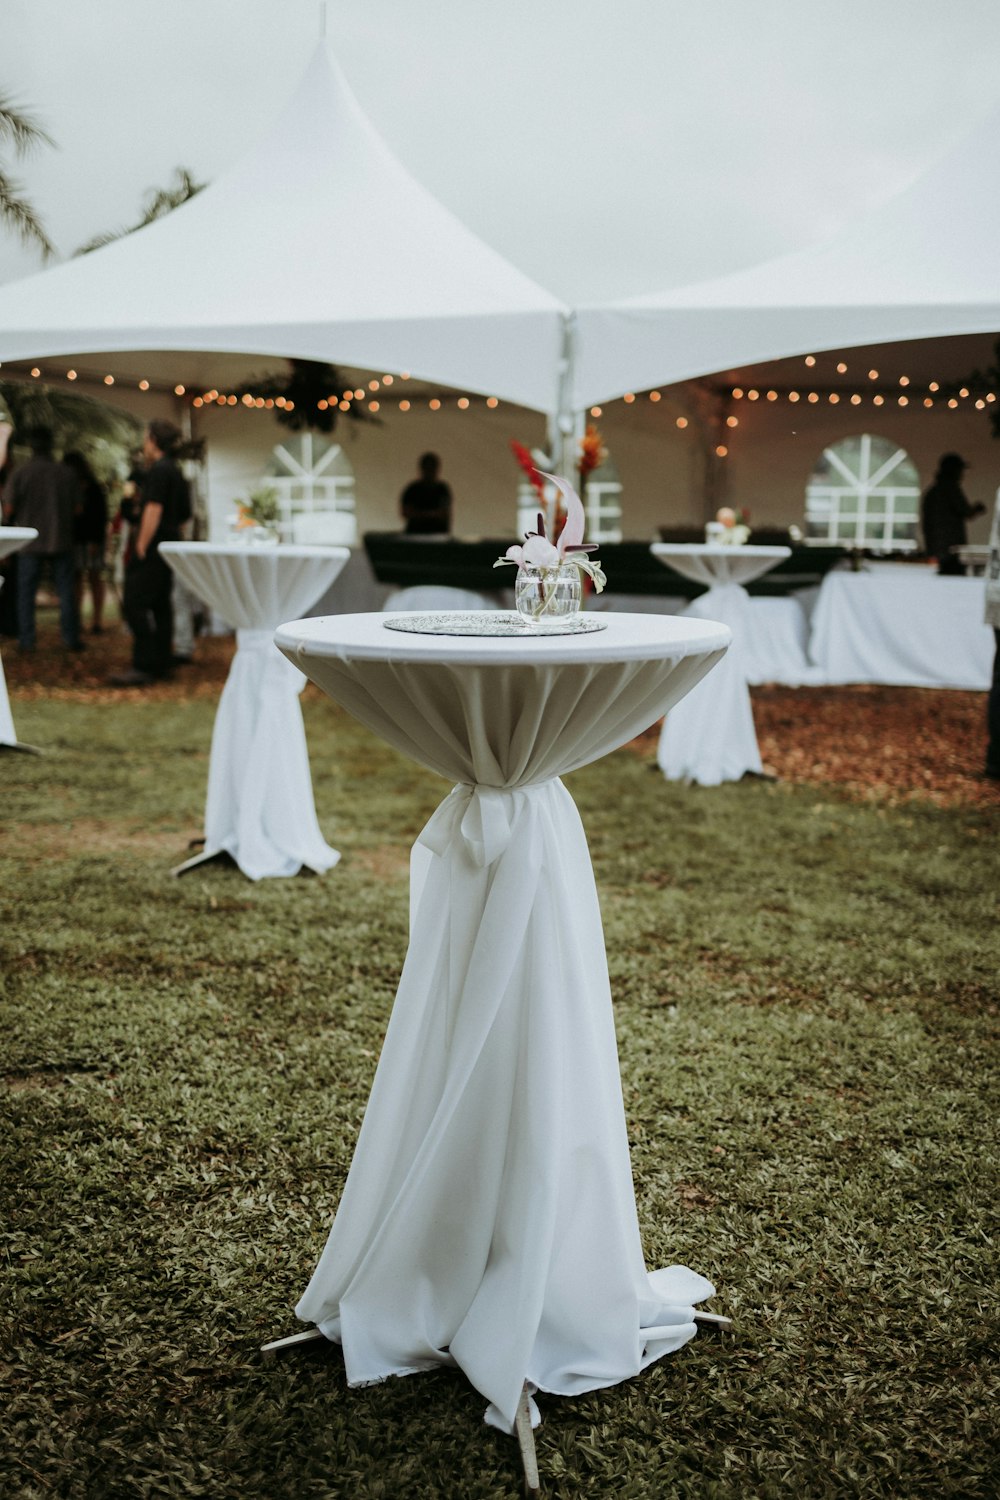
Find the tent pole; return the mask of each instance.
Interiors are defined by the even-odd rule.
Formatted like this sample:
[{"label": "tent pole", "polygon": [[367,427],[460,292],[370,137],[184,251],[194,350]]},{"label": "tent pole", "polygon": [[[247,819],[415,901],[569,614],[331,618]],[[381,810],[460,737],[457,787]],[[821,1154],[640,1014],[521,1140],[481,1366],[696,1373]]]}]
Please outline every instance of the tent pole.
[{"label": "tent pole", "polygon": [[548,418],[548,449],[554,470],[572,484],[576,460],[575,448],[578,420],[573,408],[574,363],[576,322],[575,313],[571,312],[562,316],[562,334],[560,355],[557,366],[558,380],[556,409]]}]

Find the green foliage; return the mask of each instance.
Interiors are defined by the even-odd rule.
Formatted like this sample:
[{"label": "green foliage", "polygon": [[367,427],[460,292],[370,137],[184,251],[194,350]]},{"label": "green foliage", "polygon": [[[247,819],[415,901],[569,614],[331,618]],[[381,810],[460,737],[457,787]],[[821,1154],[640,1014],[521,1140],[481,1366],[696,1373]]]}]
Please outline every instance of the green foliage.
[{"label": "green foliage", "polygon": [[[0,851],[0,1006],[5,1033],[0,1172],[7,1287],[0,1490],[13,1499],[196,1496],[212,1500],[515,1496],[520,1487],[516,1444],[482,1425],[483,1402],[457,1373],[422,1375],[351,1391],[334,1347],[262,1365],[258,1344],[296,1329],[292,1309],[312,1269],[344,1182],[406,945],[408,847],[445,790],[308,688],[303,700],[321,825],[344,859],[327,877],[252,882],[214,865],[174,883],[165,873],[201,826],[214,698],[93,704],[14,695],[18,731],[49,754],[3,758],[5,832]],[[736,1335],[701,1339],[623,1385],[572,1400],[543,1396],[538,1445],[545,1495],[784,1500],[784,1496],[984,1499],[996,1493],[995,1226],[998,983],[997,811],[858,804],[830,791],[755,783],[702,791],[667,784],[640,755],[625,751],[567,778],[588,832],[604,913],[640,1221],[649,1265],[684,1261],[713,1278]]]},{"label": "green foliage", "polygon": [[76,448],[86,455],[99,478],[106,481],[127,469],[128,454],[141,442],[142,424],[128,413],[86,396],[73,394],[39,381],[0,381],[0,395],[10,412],[14,427],[13,448],[17,450],[25,432],[32,426],[42,425],[52,428],[57,450],[66,451]]},{"label": "green foliage", "polygon": [[[308,430],[329,434],[335,431],[341,413],[338,405],[344,377],[336,366],[304,359],[290,359],[288,374],[269,374],[253,378],[234,389],[237,396],[249,395],[283,401],[282,407],[274,406],[273,415],[278,423],[296,432]],[[353,423],[378,421],[352,400],[346,415]]]},{"label": "green foliage", "polygon": [[[10,175],[0,159],[0,221],[12,229],[24,243],[40,249],[44,258],[48,259],[55,251],[39,216],[30,201],[23,194],[23,186]],[[54,146],[54,142],[39,123],[6,96],[0,96],[0,146],[8,143],[16,157],[23,157],[40,145]]]}]

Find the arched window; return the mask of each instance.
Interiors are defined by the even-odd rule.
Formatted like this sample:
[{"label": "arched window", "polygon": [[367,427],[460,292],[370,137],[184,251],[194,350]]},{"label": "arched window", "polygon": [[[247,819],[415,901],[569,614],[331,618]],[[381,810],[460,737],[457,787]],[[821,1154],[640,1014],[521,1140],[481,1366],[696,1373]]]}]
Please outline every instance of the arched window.
[{"label": "arched window", "polygon": [[890,440],[866,433],[845,438],[826,448],[814,468],[807,485],[805,515],[806,540],[815,544],[828,543],[886,551],[906,551],[916,549],[920,495],[919,474],[906,452]]},{"label": "arched window", "polygon": [[317,434],[307,431],[279,442],[273,450],[263,483],[278,491],[280,514],[280,533],[283,540],[304,543],[351,545],[357,540],[353,470],[340,445]]}]

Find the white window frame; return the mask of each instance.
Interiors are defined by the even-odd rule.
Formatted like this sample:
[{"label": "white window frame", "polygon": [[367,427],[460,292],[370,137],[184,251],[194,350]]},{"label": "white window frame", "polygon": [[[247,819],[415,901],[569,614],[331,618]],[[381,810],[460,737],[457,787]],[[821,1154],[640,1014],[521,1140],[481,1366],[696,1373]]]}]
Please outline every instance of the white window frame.
[{"label": "white window frame", "polygon": [[[886,552],[903,552],[916,550],[919,544],[915,537],[907,538],[894,535],[896,526],[914,527],[919,520],[920,486],[891,482],[891,474],[910,455],[897,445],[891,457],[872,470],[872,434],[865,433],[860,436],[859,473],[854,473],[836,452],[837,443],[825,448],[823,455],[846,482],[840,485],[809,480],[806,487],[805,520],[808,531],[805,544],[852,546]],[[845,499],[855,500],[857,508],[853,514],[841,507]],[[844,536],[844,528],[853,524],[853,536]]]}]

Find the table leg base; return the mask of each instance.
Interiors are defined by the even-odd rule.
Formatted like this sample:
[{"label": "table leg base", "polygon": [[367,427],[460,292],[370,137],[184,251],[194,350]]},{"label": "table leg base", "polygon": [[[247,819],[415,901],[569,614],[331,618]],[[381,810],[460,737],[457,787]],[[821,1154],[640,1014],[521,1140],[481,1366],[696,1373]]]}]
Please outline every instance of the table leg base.
[{"label": "table leg base", "polygon": [[540,1480],[529,1403],[529,1393],[527,1383],[522,1390],[515,1417],[515,1431],[518,1441],[524,1473],[524,1492],[527,1497],[540,1495]]},{"label": "table leg base", "polygon": [[228,852],[224,850],[217,850],[212,852],[202,852],[193,856],[171,869],[170,874],[174,877],[179,877],[207,863],[222,863],[234,865],[236,863]]},{"label": "table leg base", "polygon": [[6,751],[26,753],[40,756],[44,754],[44,751],[38,747],[33,746],[23,742],[2,742],[0,745],[0,752]]},{"label": "table leg base", "polygon": [[319,1328],[314,1327],[304,1331],[279,1339],[268,1342],[262,1345],[260,1350],[265,1360],[272,1361],[279,1355],[289,1350],[316,1343],[318,1341],[325,1341],[325,1337]]},{"label": "table leg base", "polygon": [[722,1315],[697,1310],[693,1320],[700,1330],[723,1332],[731,1332],[733,1328],[732,1320]]}]

